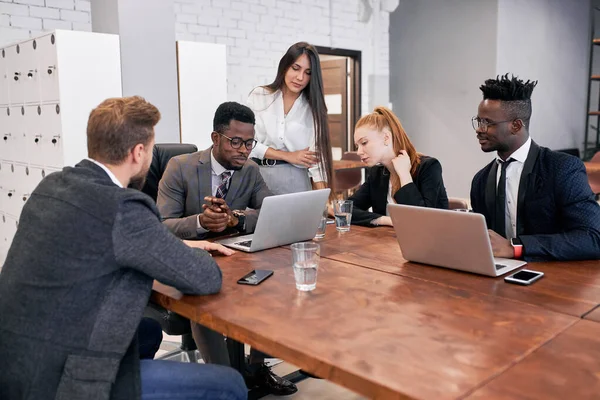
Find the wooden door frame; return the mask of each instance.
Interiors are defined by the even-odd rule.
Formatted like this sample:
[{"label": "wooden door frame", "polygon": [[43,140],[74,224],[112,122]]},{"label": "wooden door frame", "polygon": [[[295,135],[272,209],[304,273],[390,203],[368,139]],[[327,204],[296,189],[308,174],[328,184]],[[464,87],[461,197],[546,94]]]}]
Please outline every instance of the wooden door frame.
[{"label": "wooden door frame", "polygon": [[[362,78],[361,60],[362,56],[361,51],[321,46],[315,46],[315,47],[320,55],[326,55],[348,57],[352,65],[354,73],[354,79],[352,83],[352,93],[356,100],[352,99],[348,99],[354,106],[352,110],[352,130],[361,116],[362,90],[361,86]],[[353,145],[349,147],[349,151],[353,151],[354,147]]]}]

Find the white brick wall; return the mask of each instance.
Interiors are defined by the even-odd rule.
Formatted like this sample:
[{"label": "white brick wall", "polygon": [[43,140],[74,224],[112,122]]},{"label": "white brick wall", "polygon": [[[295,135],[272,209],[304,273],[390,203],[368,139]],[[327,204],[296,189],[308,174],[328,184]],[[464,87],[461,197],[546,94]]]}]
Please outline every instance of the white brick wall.
[{"label": "white brick wall", "polygon": [[[253,87],[269,83],[274,79],[278,62],[288,47],[297,41],[307,41],[315,45],[362,51],[362,110],[367,113],[374,104],[370,104],[370,96],[378,99],[387,98],[387,87],[389,83],[389,13],[379,10],[380,0],[372,0],[373,12],[369,21],[365,23],[359,21],[360,0],[175,0],[176,23],[175,27],[177,40],[222,43],[228,45],[228,97],[232,100],[243,102]],[[0,46],[36,35],[45,30],[62,29],[91,30],[90,0],[0,0]],[[386,89],[369,88],[369,82],[375,82]]]},{"label": "white brick wall", "polygon": [[90,0],[0,0],[0,46],[38,35],[44,31],[59,29],[91,31]]},{"label": "white brick wall", "polygon": [[374,8],[370,21],[366,23],[358,22],[360,0],[254,0],[175,0],[175,9],[177,18],[176,35],[177,40],[224,43],[228,45],[228,96],[230,100],[244,102],[253,87],[269,83],[274,79],[278,62],[289,46],[298,41],[307,41],[314,45],[362,51],[362,112],[369,112],[369,77],[376,75],[380,79],[372,80],[384,85],[389,84],[389,13],[379,10],[379,0],[372,1]]}]

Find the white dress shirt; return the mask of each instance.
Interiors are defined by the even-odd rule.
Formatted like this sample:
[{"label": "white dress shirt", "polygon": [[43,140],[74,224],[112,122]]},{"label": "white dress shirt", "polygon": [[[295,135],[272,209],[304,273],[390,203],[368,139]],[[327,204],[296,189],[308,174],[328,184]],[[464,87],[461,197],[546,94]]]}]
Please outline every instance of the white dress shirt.
[{"label": "white dress shirt", "polygon": [[[392,184],[391,179],[390,179],[388,187],[387,202],[387,204],[396,204],[396,202],[393,197],[392,190]],[[386,215],[389,216],[389,211],[386,211]]]},{"label": "white dress shirt", "polygon": [[[211,149],[211,156],[210,154],[211,162],[211,192],[212,196],[215,196],[218,188],[221,184],[221,180],[220,175],[224,172],[228,171],[231,174],[226,186],[229,187],[234,170],[228,170],[225,168],[214,158],[213,152]],[[200,218],[198,216],[197,221],[197,225],[196,229],[198,234],[209,232],[205,228],[201,226],[200,222]],[[200,200],[203,201],[203,199]]]},{"label": "white dress shirt", "polygon": [[119,186],[119,187],[123,188],[122,184],[112,172],[110,169],[109,169],[103,164],[97,161],[90,158],[87,159],[97,165],[105,171],[115,185]]},{"label": "white dress shirt", "polygon": [[[304,95],[298,97],[287,115],[284,114],[283,94],[280,90],[270,94],[264,87],[258,87],[252,91],[248,98],[248,106],[254,111],[256,119],[255,132],[255,138],[258,142],[249,156],[264,160],[266,151],[270,148],[277,150],[293,152],[307,148],[311,151],[315,151],[315,131],[313,115],[309,104]],[[308,169],[308,173],[314,182],[320,182],[324,180],[317,165]],[[299,168],[305,168],[296,164],[295,166]]]},{"label": "white dress shirt", "polygon": [[[516,237],[517,208],[519,184],[524,165],[530,149],[532,140],[529,138],[523,145],[507,158],[507,160],[510,158],[515,159],[506,168],[505,224],[505,232],[508,239]],[[497,156],[496,160],[498,164],[496,180],[498,185],[501,173],[501,166],[502,160]]]}]

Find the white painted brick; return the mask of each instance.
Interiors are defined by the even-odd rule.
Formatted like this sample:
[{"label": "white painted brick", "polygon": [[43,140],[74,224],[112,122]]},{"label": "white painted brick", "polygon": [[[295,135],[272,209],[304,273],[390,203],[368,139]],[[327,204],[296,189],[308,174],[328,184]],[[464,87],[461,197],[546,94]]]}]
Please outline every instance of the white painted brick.
[{"label": "white painted brick", "polygon": [[5,14],[13,16],[29,16],[29,10],[27,5],[23,5],[11,3],[7,3],[1,2],[0,5],[0,14]]},{"label": "white painted brick", "polygon": [[260,4],[267,7],[271,7],[275,8],[276,6],[276,0],[260,0]]},{"label": "white painted brick", "polygon": [[60,19],[60,11],[57,9],[42,7],[31,6],[30,9],[30,16],[32,17],[47,18],[56,19]]},{"label": "white painted brick", "polygon": [[81,11],[61,10],[60,11],[61,19],[66,21],[77,22],[89,22],[90,18],[90,14],[86,12]]},{"label": "white painted brick", "polygon": [[226,11],[226,16],[231,19],[238,20],[242,19],[242,12],[238,10],[234,10],[230,9]]},{"label": "white painted brick", "polygon": [[188,32],[188,25],[181,23],[177,22],[175,25],[175,29],[176,33],[183,33]]},{"label": "white painted brick", "polygon": [[273,9],[269,9],[269,14],[276,17],[283,17],[284,15],[284,10],[276,8],[271,8]]},{"label": "white painted brick", "polygon": [[47,7],[64,9],[73,10],[75,9],[75,1],[73,0],[46,0],[46,5]]},{"label": "white painted brick", "polygon": [[91,12],[91,4],[89,0],[76,0],[75,7],[76,10],[82,11]]},{"label": "white painted brick", "polygon": [[177,40],[188,41],[195,41],[196,38],[194,34],[189,33],[185,32],[187,33],[179,33],[175,36],[177,36]]},{"label": "white painted brick", "polygon": [[228,29],[228,37],[239,38],[245,38],[246,36],[244,31],[239,29]]},{"label": "white painted brick", "polygon": [[204,35],[208,35],[208,27],[190,24],[190,25],[187,26],[188,31],[197,35],[200,34]]},{"label": "white painted brick", "polygon": [[253,23],[258,23],[260,19],[259,15],[255,14],[251,12],[244,12],[242,15],[242,20],[245,21]]},{"label": "white painted brick", "polygon": [[16,27],[30,29],[42,29],[42,20],[38,18],[27,17],[17,16],[11,16],[11,26]]},{"label": "white painted brick", "polygon": [[231,8],[235,10],[248,11],[250,10],[250,6],[247,3],[239,1],[232,1],[231,4]]},{"label": "white painted brick", "polygon": [[234,56],[242,57],[246,57],[250,54],[249,53],[248,49],[245,48],[231,47],[229,49],[229,55]]},{"label": "white painted brick", "polygon": [[226,46],[234,46],[235,44],[235,40],[234,38],[226,37],[221,36],[216,38],[216,43],[228,45]]},{"label": "white painted brick", "polygon": [[176,17],[176,22],[183,23],[193,23],[191,24],[197,23],[197,16],[193,14],[177,14]]},{"label": "white painted brick", "polygon": [[258,14],[267,14],[268,12],[268,11],[267,7],[260,5],[252,5],[251,8],[252,11]]},{"label": "white painted brick", "polygon": [[198,18],[198,24],[202,25],[203,26],[213,26],[215,27],[219,25],[219,18],[214,16],[208,15],[199,15]]},{"label": "white painted brick", "polygon": [[11,0],[15,3],[20,4],[34,5],[39,6],[43,6],[45,5],[45,1],[43,0]]},{"label": "white painted brick", "polygon": [[226,10],[231,8],[231,1],[229,0],[213,0],[212,2],[212,6],[217,8],[221,8],[226,9]]},{"label": "white painted brick", "polygon": [[198,34],[196,35],[195,36],[195,40],[199,42],[208,43],[215,43],[215,39],[214,37],[207,34],[203,35],[204,34]]},{"label": "white painted brick", "polygon": [[198,14],[201,10],[201,9],[200,5],[196,4],[182,4],[181,7],[181,13],[186,14]]},{"label": "white painted brick", "polygon": [[292,4],[287,2],[288,1],[278,1],[276,5],[277,8],[284,10],[291,10],[293,6]]},{"label": "white painted brick", "polygon": [[227,29],[218,27],[210,27],[209,30],[209,35],[216,36],[223,36],[223,37],[227,35]]},{"label": "white painted brick", "polygon": [[9,25],[9,19],[10,21],[9,15],[0,14],[0,27],[8,27]]},{"label": "white painted brick", "polygon": [[219,27],[228,28],[237,28],[237,22],[233,20],[222,18],[218,21],[218,25]]},{"label": "white painted brick", "polygon": [[238,21],[237,23],[237,27],[247,32],[248,34],[248,31],[252,31],[255,30],[255,24],[249,22],[243,21]]},{"label": "white painted brick", "polygon": [[72,23],[68,21],[55,20],[51,19],[43,19],[43,29],[46,30],[63,29],[68,30],[72,30]]},{"label": "white painted brick", "polygon": [[183,4],[178,3],[174,3],[174,10],[175,14],[181,13],[182,5]]},{"label": "white painted brick", "polygon": [[91,24],[90,22],[86,23],[80,22],[73,22],[73,30],[76,31],[86,31],[91,32],[92,29]]}]

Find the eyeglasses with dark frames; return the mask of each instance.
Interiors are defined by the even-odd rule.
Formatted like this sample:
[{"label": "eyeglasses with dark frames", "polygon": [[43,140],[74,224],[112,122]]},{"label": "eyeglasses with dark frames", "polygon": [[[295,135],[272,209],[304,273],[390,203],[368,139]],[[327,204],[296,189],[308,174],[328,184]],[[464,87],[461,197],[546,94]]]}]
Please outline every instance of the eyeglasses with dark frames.
[{"label": "eyeglasses with dark frames", "polygon": [[220,135],[224,137],[230,141],[230,144],[233,149],[237,149],[241,148],[242,144],[244,145],[247,150],[251,150],[255,147],[257,143],[257,139],[249,139],[245,141],[241,138],[237,137],[231,138],[219,132],[216,132]]}]

